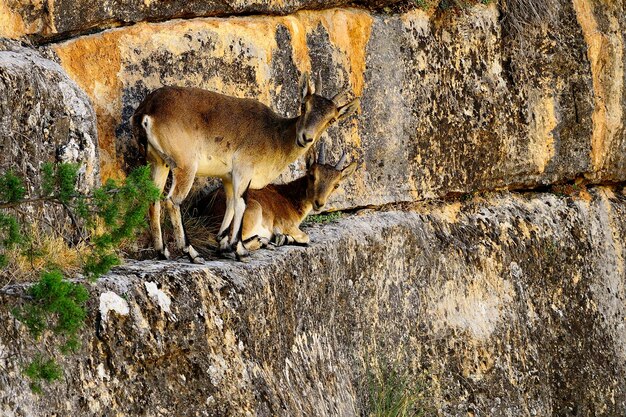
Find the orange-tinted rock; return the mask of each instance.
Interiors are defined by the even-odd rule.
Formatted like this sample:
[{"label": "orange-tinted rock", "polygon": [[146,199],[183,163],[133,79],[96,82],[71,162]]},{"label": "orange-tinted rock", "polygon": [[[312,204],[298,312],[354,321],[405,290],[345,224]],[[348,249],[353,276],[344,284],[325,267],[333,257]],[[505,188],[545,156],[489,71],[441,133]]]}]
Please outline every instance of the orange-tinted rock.
[{"label": "orange-tinted rock", "polygon": [[[318,12],[301,12],[285,17],[208,18],[152,24],[146,23],[80,38],[52,46],[68,72],[89,94],[98,113],[103,176],[119,176],[127,162],[138,159],[127,125],[132,112],[150,90],[169,84],[197,86],[236,96],[257,98],[285,116],[295,116],[299,110],[297,82],[305,70],[324,81],[323,93],[329,96],[344,88],[361,97],[361,113],[327,130],[329,158],[336,158],[344,150],[363,163],[355,175],[335,196],[328,207],[341,208],[426,198],[483,189],[528,187],[571,180],[583,176],[596,180],[625,180],[624,158],[626,154],[623,125],[623,40],[617,28],[624,28],[617,6],[600,12],[573,4],[562,4],[550,12],[551,19],[538,20],[518,10],[501,11],[494,5],[477,5],[456,13],[413,11],[394,16],[373,14],[355,9],[335,9]],[[611,46],[613,52],[597,59],[596,37]],[[287,180],[302,171],[296,166],[280,178]],[[590,14],[600,23],[586,23]],[[519,23],[530,29],[517,31]]]},{"label": "orange-tinted rock", "polygon": [[[325,9],[350,4],[349,0],[225,0],[189,1],[183,0],[0,0],[0,36],[15,38],[22,36],[28,36],[38,42],[46,42],[51,40],[67,38],[109,28],[148,21],[162,21],[183,18],[248,15],[252,14],[269,15],[286,15],[304,9]],[[401,0],[362,0],[362,4],[380,7],[397,2]]]},{"label": "orange-tinted rock", "polygon": [[[345,11],[336,9],[320,13],[304,12],[288,17],[253,17],[224,19],[201,19],[153,24],[140,24],[130,28],[115,30],[59,44],[53,47],[67,71],[91,97],[98,116],[99,139],[102,152],[101,168],[104,177],[119,176],[121,170],[137,160],[136,149],[130,136],[129,117],[148,92],[163,85],[199,86],[235,96],[256,98],[285,115],[295,116],[299,110],[299,80],[303,72],[311,71],[314,78],[324,78],[323,94],[330,96],[347,87],[359,96],[364,87],[365,52],[372,18],[369,14],[357,10]],[[353,141],[358,141],[354,118],[341,124],[343,128],[352,127],[348,132]]]},{"label": "orange-tinted rock", "polygon": [[591,156],[593,168],[592,178],[613,181],[623,181],[626,176],[626,128],[625,124],[626,110],[625,68],[626,64],[626,6],[622,1],[610,2],[574,0],[577,19],[582,29],[587,46],[587,57],[591,65],[594,99],[592,150]]}]

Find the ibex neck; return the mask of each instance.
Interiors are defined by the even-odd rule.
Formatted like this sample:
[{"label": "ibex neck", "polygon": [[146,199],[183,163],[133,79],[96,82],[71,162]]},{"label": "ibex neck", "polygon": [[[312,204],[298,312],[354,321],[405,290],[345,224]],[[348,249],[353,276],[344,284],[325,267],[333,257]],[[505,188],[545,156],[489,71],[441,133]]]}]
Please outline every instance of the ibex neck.
[{"label": "ibex neck", "polygon": [[300,216],[302,221],[312,209],[312,203],[307,198],[307,177],[303,176],[288,183],[284,184],[275,185],[277,192],[289,201],[294,209]]},{"label": "ibex neck", "polygon": [[283,146],[286,153],[287,158],[292,162],[304,153],[307,149],[297,145],[296,136],[301,116],[285,119],[282,136]]},{"label": "ibex neck", "polygon": [[295,143],[295,140],[298,123],[300,119],[300,116],[297,117],[284,119],[283,134],[283,139],[288,142],[292,142]]}]

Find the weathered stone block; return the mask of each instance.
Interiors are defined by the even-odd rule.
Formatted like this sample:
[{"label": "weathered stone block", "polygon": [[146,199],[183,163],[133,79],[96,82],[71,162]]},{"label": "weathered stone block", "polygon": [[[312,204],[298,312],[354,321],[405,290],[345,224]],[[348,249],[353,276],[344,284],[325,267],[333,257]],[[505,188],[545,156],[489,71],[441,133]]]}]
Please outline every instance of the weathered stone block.
[{"label": "weathered stone block", "polygon": [[38,52],[10,42],[2,42],[0,46],[0,146],[3,151],[0,157],[0,172],[12,170],[25,177],[29,192],[39,193],[41,166],[47,162],[79,163],[80,167],[78,189],[85,191],[98,183],[99,179],[98,147],[95,114],[88,98],[57,63],[45,58]]},{"label": "weathered stone block", "polygon": [[[46,42],[84,34],[113,27],[147,21],[161,21],[184,18],[219,16],[231,16],[249,14],[276,15],[285,15],[304,9],[325,9],[350,4],[349,0],[291,0],[287,1],[271,0],[210,0],[206,1],[164,0],[54,0],[44,2],[37,0],[0,0],[0,37],[16,38],[26,36],[38,42]],[[395,3],[401,0],[360,0],[361,4],[378,8]]]},{"label": "weathered stone block", "polygon": [[573,5],[587,45],[586,54],[591,67],[594,107],[592,118],[593,127],[591,160],[593,169],[589,177],[603,181],[623,181],[626,176],[626,85],[626,4],[623,0],[614,2],[574,0]]},{"label": "weathered stone block", "polygon": [[[546,19],[528,17],[518,10],[501,11],[495,6],[475,5],[458,14],[439,10],[433,15],[417,9],[402,15],[378,15],[355,9],[336,9],[317,12],[300,12],[292,16],[193,20],[141,25],[72,40],[52,47],[69,73],[93,99],[99,120],[103,176],[119,176],[121,158],[136,159],[127,121],[133,111],[149,90],[168,84],[198,86],[233,95],[259,99],[288,117],[298,114],[298,79],[305,70],[324,81],[323,93],[329,96],[346,87],[362,99],[362,113],[328,130],[325,140],[333,158],[345,149],[363,165],[331,202],[330,207],[341,208],[419,199],[480,189],[532,187],[586,176],[594,181],[626,179],[626,168],[622,160],[626,152],[623,125],[623,41],[618,29],[625,26],[618,6],[603,9],[565,2],[552,4]],[[609,54],[593,46],[594,36],[612,45]],[[301,172],[301,163],[280,179],[285,180]],[[521,23],[527,30],[516,30]]]},{"label": "weathered stone block", "polygon": [[426,371],[427,403],[442,416],[575,415],[588,416],[614,416],[626,414],[626,330],[622,322],[626,312],[625,262],[626,198],[602,187],[591,191],[590,201],[558,197],[551,194],[496,194],[464,203],[428,204],[409,212],[369,213],[311,229],[313,243],[309,248],[287,247],[254,253],[248,264],[224,260],[202,266],[172,262],[133,262],[113,272],[94,286],[91,317],[83,335],[81,353],[65,357],[65,381],[52,386],[35,402],[12,354],[19,349],[23,357],[31,353],[27,345],[14,342],[25,330],[8,316],[7,300],[0,299],[0,318],[8,325],[0,328],[0,412],[7,416],[81,415],[274,416],[365,416],[368,372],[386,364],[415,373]]}]

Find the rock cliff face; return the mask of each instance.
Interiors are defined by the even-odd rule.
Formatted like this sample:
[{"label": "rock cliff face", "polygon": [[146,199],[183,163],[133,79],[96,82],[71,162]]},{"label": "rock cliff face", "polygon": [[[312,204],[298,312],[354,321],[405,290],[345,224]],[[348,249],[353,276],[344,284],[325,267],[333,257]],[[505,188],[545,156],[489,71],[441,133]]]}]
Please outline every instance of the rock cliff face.
[{"label": "rock cliff face", "polygon": [[323,94],[330,95],[345,87],[362,100],[361,114],[330,129],[325,139],[335,155],[346,149],[363,162],[362,167],[333,204],[339,208],[427,198],[458,192],[505,187],[530,187],[583,177],[598,181],[624,179],[626,146],[623,124],[624,102],[624,4],[603,5],[586,2],[550,2],[545,19],[525,16],[520,10],[478,5],[457,12],[415,10],[399,15],[380,15],[356,9],[334,9],[317,12],[300,12],[290,16],[198,19],[138,25],[75,39],[52,46],[63,66],[91,97],[98,114],[103,176],[119,176],[122,158],[135,159],[127,120],[148,91],[169,84],[200,86],[238,96],[258,98],[285,116],[298,114],[297,84],[302,71],[324,80]]},{"label": "rock cliff face", "polygon": [[[66,358],[66,383],[53,386],[46,397],[34,402],[14,362],[0,362],[7,372],[0,375],[0,409],[6,417],[33,415],[131,416],[355,416],[364,414],[368,373],[385,363],[418,372],[427,371],[428,403],[441,416],[487,415],[492,416],[552,415],[575,416],[617,416],[626,411],[626,391],[623,381],[626,359],[624,237],[626,230],[626,198],[600,187],[586,200],[544,195],[494,194],[463,203],[422,205],[409,212],[369,213],[312,229],[313,246],[256,252],[248,264],[231,261],[212,262],[206,266],[177,263],[134,262],[116,270],[93,288],[96,317],[91,318],[81,354]],[[0,346],[7,356],[19,349],[11,341],[23,330],[12,322],[0,331]]]},{"label": "rock cliff face", "polygon": [[[41,181],[40,176],[42,165],[47,162],[80,163],[78,188],[85,191],[95,186],[99,181],[99,165],[95,113],[87,96],[67,75],[59,65],[31,49],[22,47],[18,43],[0,40],[0,150],[0,173],[12,170],[24,177],[29,192],[39,196]],[[62,228],[67,220],[65,216],[58,218],[54,209],[46,208],[43,213],[47,222]]]},{"label": "rock cliff face", "polygon": [[[150,90],[169,84],[198,86],[237,96],[257,98],[285,116],[298,115],[298,81],[305,71],[323,82],[322,93],[328,97],[345,88],[362,99],[360,113],[330,128],[323,138],[332,161],[344,150],[362,166],[338,191],[328,205],[335,209],[413,202],[406,211],[370,212],[311,229],[312,247],[256,252],[248,264],[222,260],[199,266],[178,262],[129,262],[92,286],[92,310],[79,354],[64,358],[65,383],[54,385],[38,400],[29,391],[17,358],[33,356],[32,347],[24,341],[25,329],[10,316],[8,298],[0,300],[0,405],[1,416],[351,416],[367,414],[368,377],[392,367],[423,375],[429,409],[440,416],[613,416],[626,414],[625,246],[626,208],[623,185],[626,180],[625,4],[623,0],[504,0],[447,8],[448,0],[435,7],[382,13],[336,1],[305,0],[244,2],[0,0],[0,36],[40,44],[29,48],[13,40],[0,39],[0,170],[19,169],[37,186],[36,170],[43,161],[81,162],[84,188],[103,178],[118,177],[139,158],[128,124],[132,112]],[[592,190],[567,198],[541,191],[547,185],[585,181]],[[303,171],[300,161],[280,178],[286,181]],[[361,4],[381,6],[393,1],[367,1]]]},{"label": "rock cliff face", "polygon": [[98,179],[98,146],[95,125],[95,115],[89,99],[67,75],[59,65],[34,51],[10,42],[0,43],[0,138],[3,142],[1,147],[10,151],[0,157],[0,169],[5,170],[11,168],[23,173],[36,185],[37,170],[43,162],[80,162],[83,166],[81,173],[85,188],[93,187]]},{"label": "rock cliff face", "polygon": [[[240,0],[191,2],[180,0],[169,1],[155,0],[107,0],[103,1],[85,0],[52,0],[44,2],[37,0],[0,0],[1,17],[0,36],[12,38],[27,36],[36,42],[43,43],[122,25],[126,25],[146,21],[158,21],[185,18],[217,16],[229,16],[247,14],[284,15],[303,9],[325,9],[352,3],[346,0],[266,0],[244,1]],[[398,0],[361,0],[360,4],[380,7],[398,2]]]}]

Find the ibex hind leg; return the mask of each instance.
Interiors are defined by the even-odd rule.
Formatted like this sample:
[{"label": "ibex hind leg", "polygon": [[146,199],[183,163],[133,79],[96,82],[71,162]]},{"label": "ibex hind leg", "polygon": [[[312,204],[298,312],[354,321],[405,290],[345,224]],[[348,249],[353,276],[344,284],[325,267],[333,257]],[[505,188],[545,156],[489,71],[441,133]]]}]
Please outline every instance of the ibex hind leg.
[{"label": "ibex hind leg", "polygon": [[196,169],[188,167],[178,167],[172,170],[173,176],[172,187],[166,200],[166,204],[171,220],[174,231],[177,247],[187,254],[192,262],[197,263],[204,263],[204,259],[200,257],[198,253],[189,242],[183,226],[180,209],[180,205],[187,196],[193,183],[195,177]]},{"label": "ibex hind leg", "polygon": [[166,246],[164,246],[160,222],[161,214],[161,206],[160,201],[156,201],[156,202],[150,205],[149,210],[150,224],[150,228],[153,244],[154,249],[157,253],[157,258],[161,260],[170,260],[170,254]]},{"label": "ibex hind leg", "polygon": [[261,239],[258,235],[254,235],[254,236],[248,238],[242,241],[243,244],[245,248],[249,251],[254,251],[264,247]]},{"label": "ibex hind leg", "polygon": [[[154,248],[157,252],[160,259],[169,259],[169,252],[164,245],[161,227],[161,209],[160,200],[150,205],[149,209],[150,229]],[[148,154],[151,166],[153,181],[162,194],[168,175],[170,170],[168,166],[161,162],[157,161],[151,153],[149,148],[149,152]]]}]

